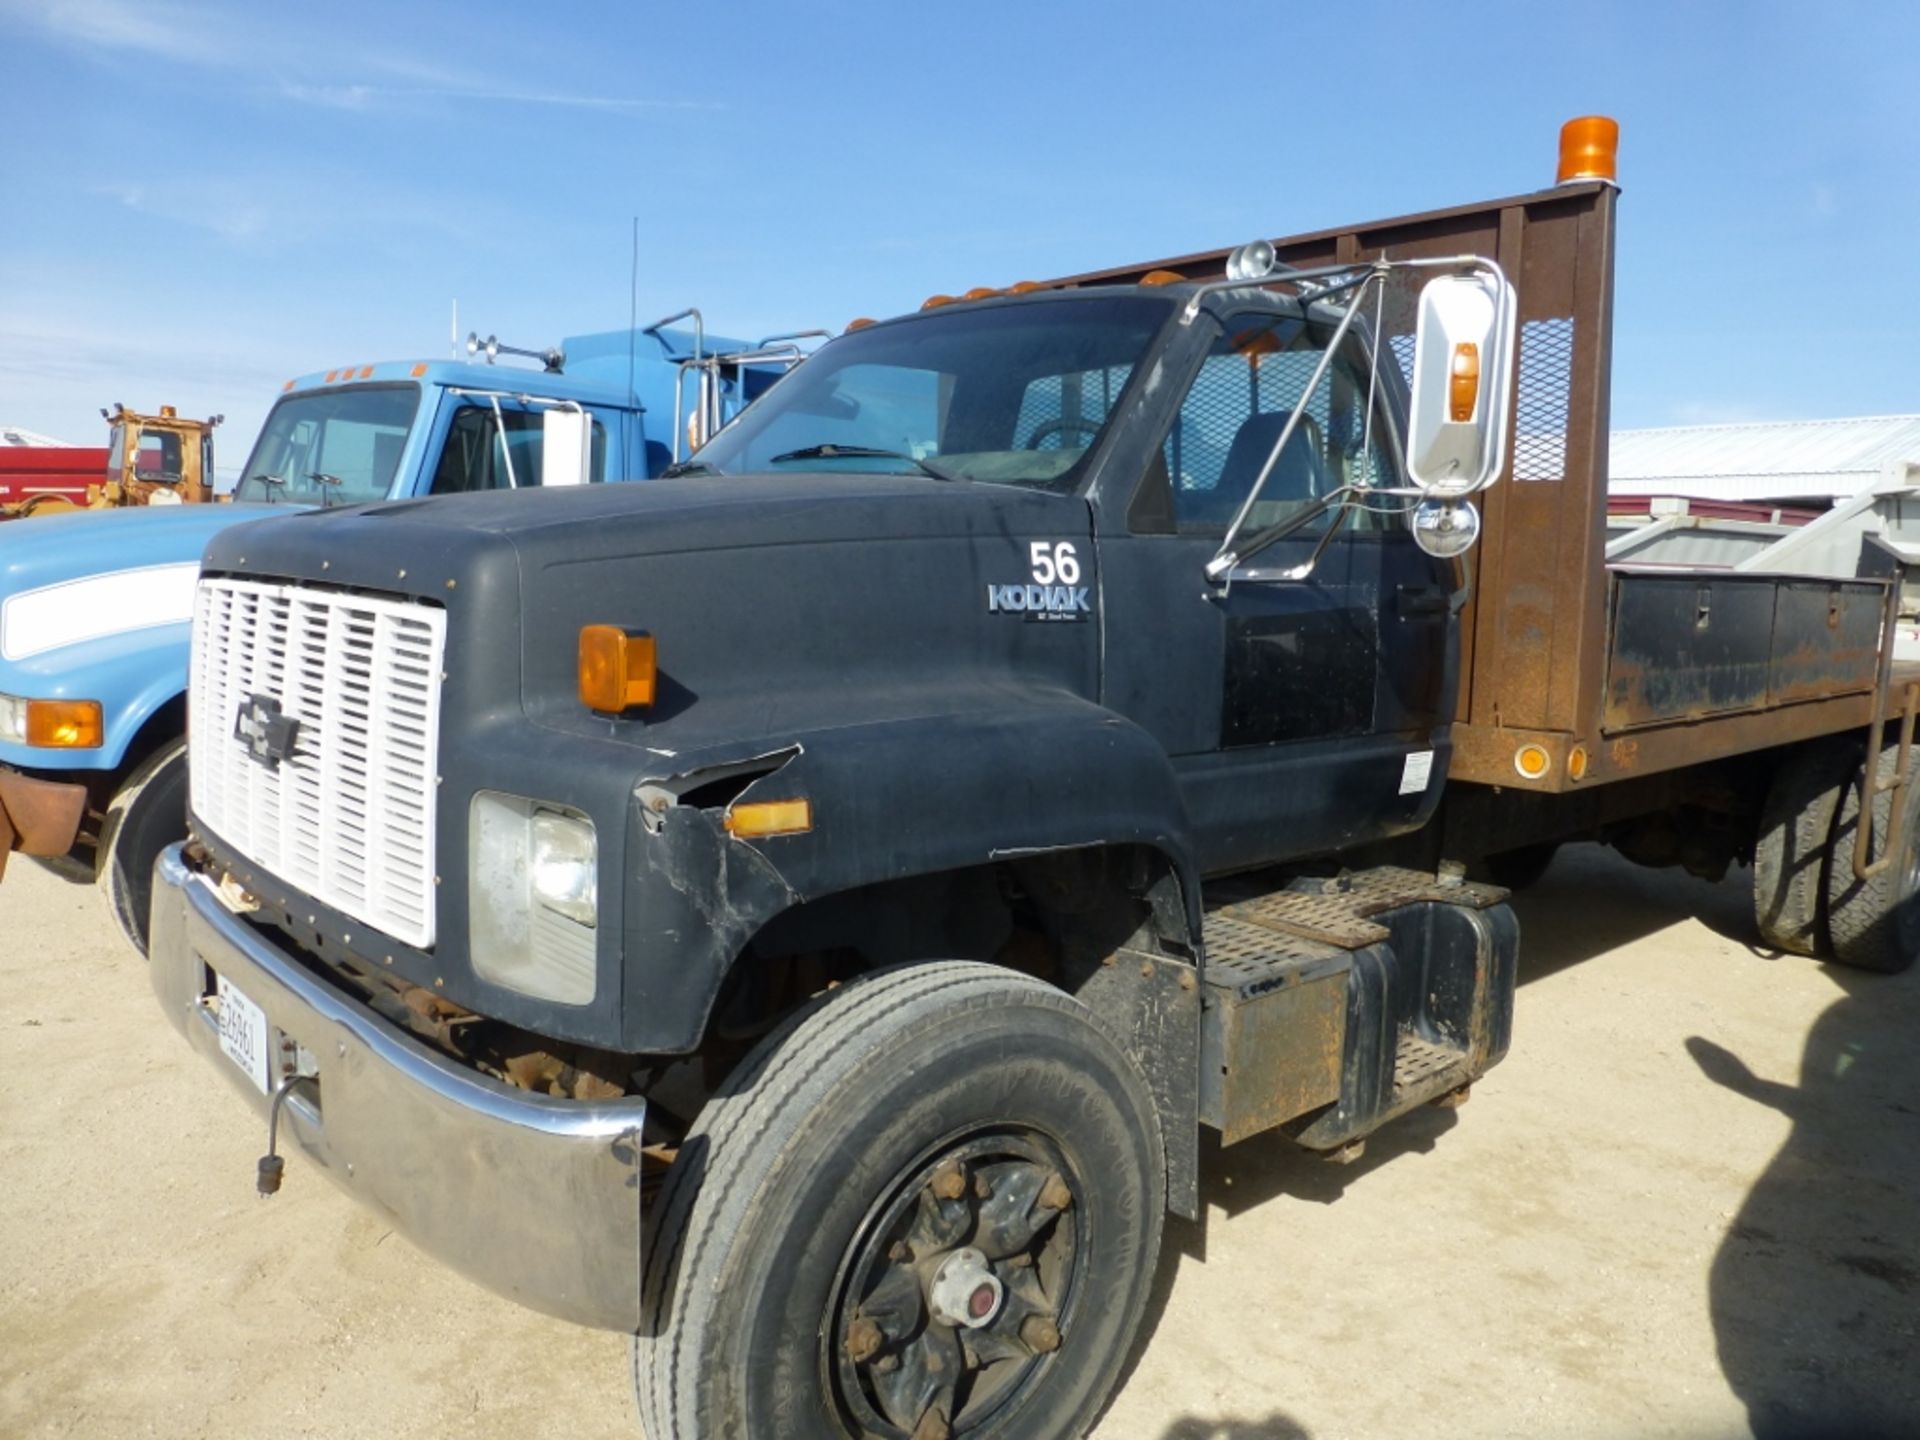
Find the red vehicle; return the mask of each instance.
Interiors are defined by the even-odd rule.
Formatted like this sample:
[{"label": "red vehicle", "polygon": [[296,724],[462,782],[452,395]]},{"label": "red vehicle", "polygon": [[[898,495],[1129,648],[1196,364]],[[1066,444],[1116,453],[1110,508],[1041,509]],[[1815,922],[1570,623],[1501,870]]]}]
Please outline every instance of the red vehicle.
[{"label": "red vehicle", "polygon": [[45,505],[49,499],[77,507],[86,504],[88,485],[99,485],[106,472],[109,452],[106,447],[7,446],[0,449],[0,505],[22,508]]}]

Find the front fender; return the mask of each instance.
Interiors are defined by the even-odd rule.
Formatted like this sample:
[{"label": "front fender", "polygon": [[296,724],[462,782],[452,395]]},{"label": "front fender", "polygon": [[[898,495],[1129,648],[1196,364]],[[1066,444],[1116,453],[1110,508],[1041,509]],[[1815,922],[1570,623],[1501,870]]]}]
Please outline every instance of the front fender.
[{"label": "front fender", "polygon": [[0,693],[37,697],[98,700],[103,707],[103,744],[98,749],[58,751],[0,741],[0,761],[28,771],[49,769],[113,771],[123,763],[129,743],[156,711],[185,692],[192,624],[184,622],[113,634],[10,661],[0,661]]},{"label": "front fender", "polygon": [[1063,850],[1114,845],[1146,845],[1166,856],[1180,879],[1196,934],[1200,889],[1184,806],[1165,752],[1148,733],[1113,712],[1065,692],[1013,697],[1000,707],[848,726],[803,736],[762,759],[763,772],[732,799],[736,803],[806,798],[813,808],[809,833],[743,841],[725,833],[726,806],[696,804],[706,770],[661,777],[661,786],[642,783],[629,837],[630,891],[625,911],[626,1033],[637,1050],[681,1051],[696,1045],[723,980],[741,951],[764,925],[792,905],[870,885]]}]

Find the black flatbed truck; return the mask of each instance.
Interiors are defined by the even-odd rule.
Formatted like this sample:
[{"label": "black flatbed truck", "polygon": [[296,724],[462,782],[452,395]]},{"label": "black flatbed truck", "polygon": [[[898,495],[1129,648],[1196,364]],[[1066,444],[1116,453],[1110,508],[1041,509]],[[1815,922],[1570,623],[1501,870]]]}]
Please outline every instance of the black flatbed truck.
[{"label": "black flatbed truck", "polygon": [[[1503,895],[1472,870],[1572,835],[1703,870],[1752,856],[1762,932],[1779,944],[1889,970],[1912,959],[1916,786],[1877,790],[1875,832],[1856,845],[1865,752],[1896,782],[1907,767],[1881,726],[1913,694],[1882,641],[1898,590],[1884,572],[1826,579],[1608,572],[1601,561],[1614,188],[1607,180],[1276,243],[1277,260],[1215,252],[943,303],[833,342],[694,458],[685,477],[632,488],[376,506],[248,527],[217,540],[204,564],[192,697],[194,838],[156,869],[152,980],[167,1015],[270,1120],[262,1192],[278,1188],[284,1142],[432,1252],[503,1293],[572,1320],[633,1332],[635,1395],[649,1435],[1057,1435],[1086,1429],[1115,1381],[1144,1310],[1165,1211],[1196,1215],[1199,1126],[1231,1142],[1278,1134],[1338,1159],[1413,1105],[1455,1101],[1509,1046],[1518,932]],[[1390,354],[1415,332],[1411,295],[1341,286],[1338,271],[1467,254],[1494,257],[1517,282],[1519,383],[1479,546],[1447,557],[1422,540],[1403,463],[1424,441]]]}]

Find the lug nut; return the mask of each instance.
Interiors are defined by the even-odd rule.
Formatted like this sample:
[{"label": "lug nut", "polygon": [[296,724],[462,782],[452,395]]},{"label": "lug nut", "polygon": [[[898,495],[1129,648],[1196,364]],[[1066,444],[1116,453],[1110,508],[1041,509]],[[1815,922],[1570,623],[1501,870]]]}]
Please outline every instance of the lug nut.
[{"label": "lug nut", "polygon": [[973,1188],[975,1196],[983,1200],[991,1198],[994,1192],[991,1182],[984,1172],[975,1176]]},{"label": "lug nut", "polygon": [[885,1354],[872,1363],[874,1370],[881,1373],[891,1373],[898,1369],[900,1362],[897,1355]]},{"label": "lug nut", "polygon": [[856,1364],[865,1363],[879,1351],[884,1341],[884,1336],[879,1326],[870,1318],[862,1317],[853,1321],[848,1328],[845,1344],[846,1354]]},{"label": "lug nut", "polygon": [[966,1188],[966,1178],[964,1170],[958,1161],[947,1161],[935,1170],[929,1186],[937,1199],[956,1200],[964,1195]]},{"label": "lug nut", "polygon": [[1064,1211],[1072,1205],[1072,1192],[1060,1175],[1056,1172],[1051,1174],[1043,1185],[1038,1195],[1038,1202],[1044,1207],[1057,1211]]},{"label": "lug nut", "polygon": [[1023,1322],[1019,1332],[1022,1342],[1031,1350],[1037,1354],[1051,1353],[1059,1347],[1061,1338],[1055,1322],[1049,1317],[1042,1315],[1031,1315]]},{"label": "lug nut", "polygon": [[901,1240],[894,1243],[890,1248],[888,1254],[889,1259],[895,1263],[908,1263],[914,1259],[914,1252],[912,1247],[908,1242]]}]

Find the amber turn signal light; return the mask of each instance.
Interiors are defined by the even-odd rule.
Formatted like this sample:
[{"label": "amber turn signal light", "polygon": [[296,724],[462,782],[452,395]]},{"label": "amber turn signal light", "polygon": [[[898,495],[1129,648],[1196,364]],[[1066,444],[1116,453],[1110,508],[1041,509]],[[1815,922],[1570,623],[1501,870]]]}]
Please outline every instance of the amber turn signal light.
[{"label": "amber turn signal light", "polygon": [[806,798],[781,801],[734,804],[725,815],[725,827],[730,835],[740,838],[756,838],[804,833],[812,829],[811,804]]},{"label": "amber turn signal light", "polygon": [[592,710],[615,714],[634,708],[651,705],[655,696],[657,671],[655,637],[646,633],[630,634],[621,627],[609,625],[588,625],[579,634],[578,679],[580,700]]},{"label": "amber turn signal light", "polygon": [[103,724],[102,707],[98,701],[32,700],[27,703],[25,734],[28,746],[65,749],[88,749],[100,747],[103,742]]},{"label": "amber turn signal light", "polygon": [[1450,365],[1449,388],[1449,417],[1453,423],[1466,423],[1472,420],[1478,398],[1480,385],[1480,363],[1477,345],[1465,342],[1455,345]]}]

